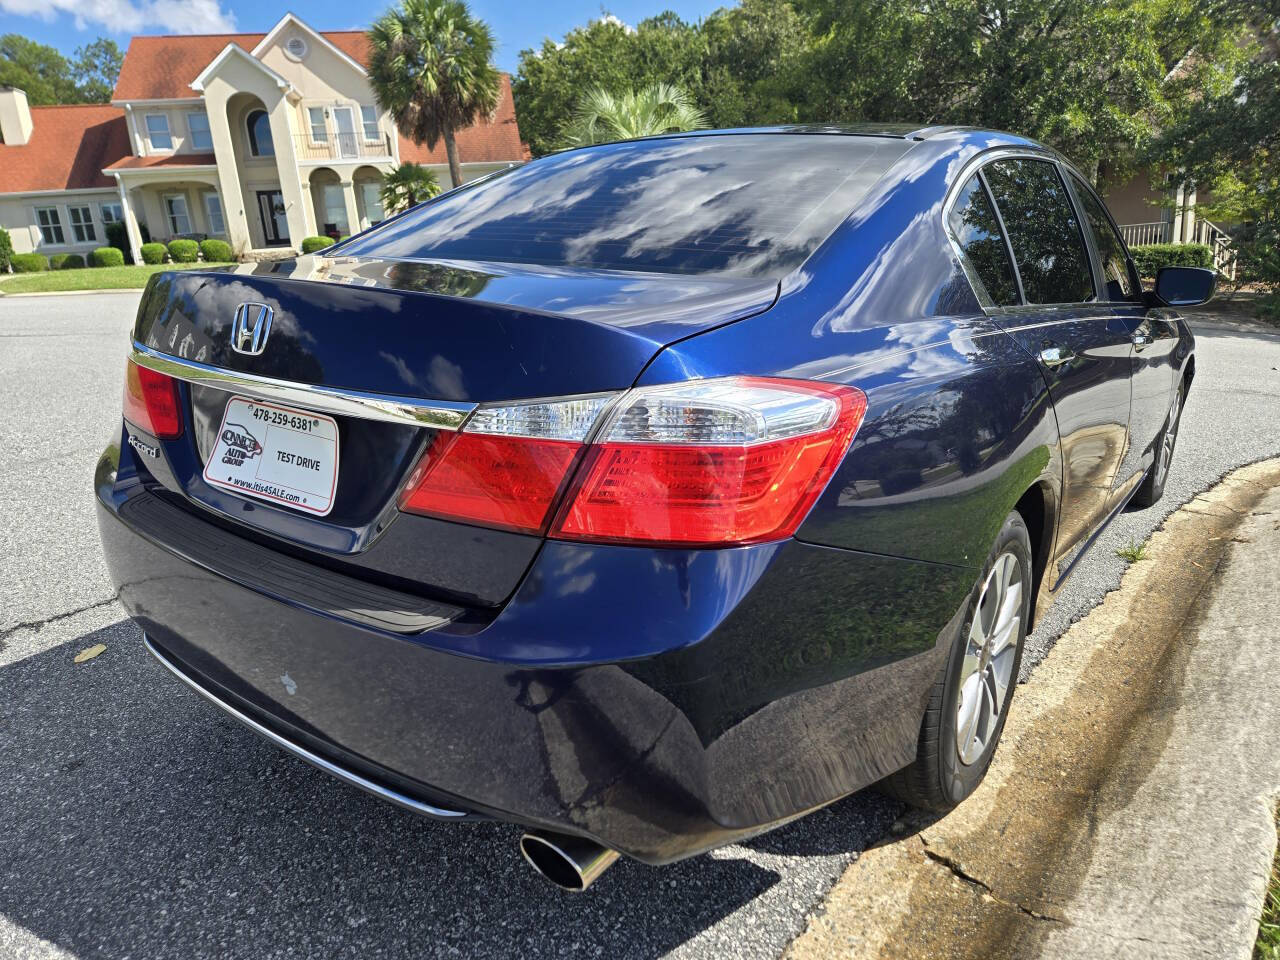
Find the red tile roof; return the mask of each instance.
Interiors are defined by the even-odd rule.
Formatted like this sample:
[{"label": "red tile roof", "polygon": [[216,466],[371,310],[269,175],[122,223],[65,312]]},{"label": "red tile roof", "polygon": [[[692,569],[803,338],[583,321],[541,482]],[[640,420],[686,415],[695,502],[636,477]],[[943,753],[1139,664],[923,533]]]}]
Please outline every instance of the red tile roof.
[{"label": "red tile roof", "polygon": [[131,148],[123,110],[117,106],[86,105],[35,106],[31,108],[33,128],[30,141],[24,145],[0,144],[0,193],[101,188],[114,186],[114,180],[101,172],[103,168],[129,155]]},{"label": "red tile roof", "polygon": [[146,169],[206,165],[216,165],[215,153],[210,152],[203,153],[186,153],[144,157],[132,156],[127,156],[109,165],[106,170]]},{"label": "red tile roof", "polygon": [[[492,117],[483,117],[475,124],[458,132],[457,139],[460,162],[509,162],[529,159],[529,150],[520,140],[509,76],[502,73],[498,105]],[[425,144],[417,145],[400,133],[399,138],[400,161],[436,164],[448,163],[443,141],[438,141],[432,150]]]},{"label": "red tile roof", "polygon": [[[135,36],[130,41],[113,95],[113,101],[148,99],[191,99],[199,97],[199,93],[190,88],[190,84],[230,42],[250,52],[267,35],[258,34],[228,34]],[[321,34],[340,50],[362,64],[367,61],[368,39],[363,31],[333,31]]]}]

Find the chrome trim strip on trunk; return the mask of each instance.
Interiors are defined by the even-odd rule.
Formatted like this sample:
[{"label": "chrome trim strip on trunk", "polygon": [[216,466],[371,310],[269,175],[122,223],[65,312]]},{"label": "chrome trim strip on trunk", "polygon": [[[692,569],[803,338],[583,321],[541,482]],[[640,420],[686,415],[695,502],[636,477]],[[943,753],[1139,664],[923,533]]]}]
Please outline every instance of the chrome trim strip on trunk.
[{"label": "chrome trim strip on trunk", "polygon": [[439,400],[423,400],[401,396],[378,394],[294,382],[226,369],[159,352],[134,340],[129,358],[138,365],[186,382],[225,390],[240,394],[304,407],[318,412],[437,429],[458,430],[477,404]]},{"label": "chrome trim strip on trunk", "polygon": [[148,652],[176,677],[211,703],[232,717],[286,751],[337,778],[377,797],[419,814],[439,819],[455,819],[468,816],[466,812],[439,808],[379,784],[334,763],[296,743],[283,737],[216,696],[185,673],[153,644],[150,638],[143,634],[143,643]]}]

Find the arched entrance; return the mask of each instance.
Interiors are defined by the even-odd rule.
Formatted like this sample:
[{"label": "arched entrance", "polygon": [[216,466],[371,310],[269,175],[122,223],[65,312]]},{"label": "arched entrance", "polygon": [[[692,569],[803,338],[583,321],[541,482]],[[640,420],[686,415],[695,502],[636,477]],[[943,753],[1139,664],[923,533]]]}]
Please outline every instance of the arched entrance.
[{"label": "arched entrance", "polygon": [[251,244],[255,248],[291,245],[286,204],[282,193],[276,157],[276,150],[267,109],[262,100],[253,94],[238,93],[227,100],[227,116],[235,162]]}]

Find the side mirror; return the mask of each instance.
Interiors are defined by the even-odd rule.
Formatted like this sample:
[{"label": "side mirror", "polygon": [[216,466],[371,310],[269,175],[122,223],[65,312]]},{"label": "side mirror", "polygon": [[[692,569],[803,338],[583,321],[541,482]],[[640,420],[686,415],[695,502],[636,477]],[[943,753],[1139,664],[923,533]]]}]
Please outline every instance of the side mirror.
[{"label": "side mirror", "polygon": [[1213,270],[1202,268],[1173,266],[1161,268],[1157,273],[1154,291],[1155,298],[1160,304],[1173,307],[1194,306],[1208,302],[1213,296],[1216,286],[1216,275]]}]

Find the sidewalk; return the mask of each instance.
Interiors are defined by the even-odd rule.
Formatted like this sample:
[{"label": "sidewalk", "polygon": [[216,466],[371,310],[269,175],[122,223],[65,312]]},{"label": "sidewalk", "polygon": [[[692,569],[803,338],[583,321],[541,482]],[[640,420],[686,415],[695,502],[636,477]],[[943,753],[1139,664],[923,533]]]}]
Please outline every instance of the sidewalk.
[{"label": "sidewalk", "polygon": [[986,782],[970,800],[942,819],[905,820],[897,838],[864,854],[846,872],[788,953],[791,958],[844,957],[1249,958],[1276,842],[1274,814],[1280,783],[1280,460],[1240,469],[1171,516],[1115,592],[1067,633],[1017,694],[999,753]]}]

